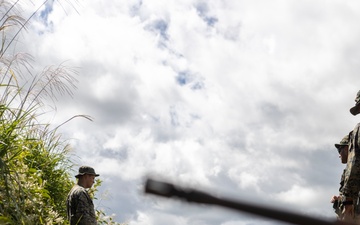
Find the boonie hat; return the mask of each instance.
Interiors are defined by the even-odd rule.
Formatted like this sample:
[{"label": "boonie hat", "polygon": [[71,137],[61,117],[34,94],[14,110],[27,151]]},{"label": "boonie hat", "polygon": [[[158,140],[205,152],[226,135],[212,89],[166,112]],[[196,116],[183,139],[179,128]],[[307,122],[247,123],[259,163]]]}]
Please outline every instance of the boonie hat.
[{"label": "boonie hat", "polygon": [[99,174],[96,174],[94,169],[92,167],[86,166],[81,166],[79,169],[79,171],[77,175],[74,177],[78,178],[83,175],[88,174],[92,175],[99,176]]},{"label": "boonie hat", "polygon": [[360,91],[360,89],[357,93],[355,100],[356,104],[355,102],[355,106],[353,106],[350,110],[350,111],[352,115],[356,115],[360,113]]},{"label": "boonie hat", "polygon": [[335,144],[335,146],[338,150],[339,152],[340,148],[340,147],[344,146],[348,146],[349,144],[349,135],[346,135],[340,142],[339,144]]}]

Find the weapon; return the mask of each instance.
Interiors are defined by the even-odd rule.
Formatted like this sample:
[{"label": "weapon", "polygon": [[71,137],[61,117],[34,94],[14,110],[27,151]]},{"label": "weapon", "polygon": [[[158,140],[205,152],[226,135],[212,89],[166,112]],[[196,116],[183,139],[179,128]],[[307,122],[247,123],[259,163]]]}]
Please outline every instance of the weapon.
[{"label": "weapon", "polygon": [[145,185],[145,193],[147,193],[169,198],[172,197],[177,197],[181,199],[185,200],[189,202],[200,203],[212,205],[216,205],[252,214],[259,216],[266,217],[272,219],[290,223],[300,225],[353,225],[355,224],[337,220],[335,221],[330,221],[316,218],[287,211],[262,206],[228,199],[216,197],[204,192],[193,189],[188,188],[186,189],[175,185],[170,183],[155,180],[151,179],[147,179]]}]

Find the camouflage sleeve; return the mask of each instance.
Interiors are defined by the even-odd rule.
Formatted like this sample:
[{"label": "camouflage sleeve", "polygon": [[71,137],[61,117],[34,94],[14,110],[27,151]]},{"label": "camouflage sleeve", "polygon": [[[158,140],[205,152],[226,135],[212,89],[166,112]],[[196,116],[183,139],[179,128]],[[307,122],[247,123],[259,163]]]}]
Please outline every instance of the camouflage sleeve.
[{"label": "camouflage sleeve", "polygon": [[360,155],[359,140],[360,142],[359,135],[359,130],[360,124],[357,124],[354,129],[350,140],[348,156],[348,160],[346,168],[346,170],[344,178],[344,183],[342,188],[341,191],[346,198],[349,198],[356,199],[358,196],[360,184]]},{"label": "camouflage sleeve", "polygon": [[86,191],[83,191],[79,193],[77,206],[75,218],[76,218],[77,222],[78,225],[96,225],[97,223],[95,214],[94,207],[93,203],[90,197]]},{"label": "camouflage sleeve", "polygon": [[342,195],[342,189],[344,185],[345,176],[346,172],[346,169],[344,169],[342,174],[341,177],[339,191],[339,195]]}]

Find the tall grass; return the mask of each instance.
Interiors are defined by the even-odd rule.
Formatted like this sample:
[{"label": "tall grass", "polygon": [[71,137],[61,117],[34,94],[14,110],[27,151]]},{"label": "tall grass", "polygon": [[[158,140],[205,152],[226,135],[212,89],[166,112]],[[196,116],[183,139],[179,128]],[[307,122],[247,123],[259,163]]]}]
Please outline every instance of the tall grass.
[{"label": "tall grass", "polygon": [[[68,173],[71,163],[67,157],[70,147],[67,142],[62,140],[56,129],[50,129],[51,125],[37,120],[44,113],[41,109],[45,106],[49,99],[55,102],[57,94],[71,95],[76,87],[76,71],[63,65],[47,67],[38,76],[33,76],[31,72],[32,59],[30,55],[21,53],[9,54],[8,50],[11,45],[15,43],[17,35],[26,25],[30,18],[26,20],[16,14],[16,5],[18,1],[11,4],[1,0],[0,7],[2,13],[0,21],[1,42],[0,55],[0,224],[67,224],[65,200],[67,193],[73,184]],[[8,39],[9,29],[18,29],[14,36]],[[78,115],[77,117],[90,118],[83,115]]]}]

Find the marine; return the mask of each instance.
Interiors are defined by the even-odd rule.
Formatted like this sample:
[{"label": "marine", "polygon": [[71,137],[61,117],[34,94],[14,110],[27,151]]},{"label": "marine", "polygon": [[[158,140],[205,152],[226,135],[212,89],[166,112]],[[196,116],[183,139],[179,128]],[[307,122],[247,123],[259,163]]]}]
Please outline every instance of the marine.
[{"label": "marine", "polygon": [[[343,220],[343,214],[344,206],[346,205],[353,204],[353,201],[349,201],[343,202],[342,199],[343,195],[341,190],[342,190],[344,183],[346,169],[344,169],[341,178],[339,191],[339,195],[333,195],[330,201],[333,205],[334,210],[337,215],[338,220]],[[345,135],[345,137],[341,140],[339,144],[335,144],[335,146],[338,152],[341,163],[346,164],[347,164],[348,153],[349,141],[351,139],[352,131],[349,134]]]},{"label": "marine", "polygon": [[[341,189],[342,195],[342,202],[349,202],[353,201],[354,204],[345,205],[343,212],[343,219],[346,221],[355,223],[360,225],[360,207],[358,206],[358,202],[360,187],[360,146],[360,122],[354,128],[351,136],[349,142],[349,146],[347,164],[345,173],[344,178],[344,183]],[[360,91],[358,91],[355,100],[355,105],[350,109],[350,113],[354,116],[360,114]]]},{"label": "marine", "polygon": [[68,219],[71,225],[96,225],[97,223],[93,202],[91,198],[86,189],[91,188],[94,183],[95,177],[99,176],[92,167],[83,166],[79,168],[79,173],[74,177],[78,178],[78,182],[73,186],[68,195],[66,204],[67,208]]}]

